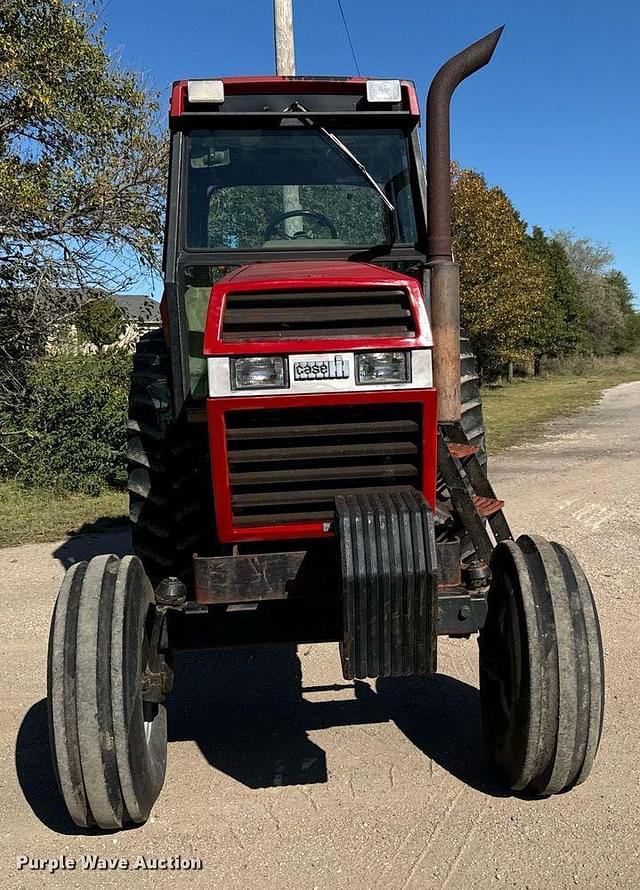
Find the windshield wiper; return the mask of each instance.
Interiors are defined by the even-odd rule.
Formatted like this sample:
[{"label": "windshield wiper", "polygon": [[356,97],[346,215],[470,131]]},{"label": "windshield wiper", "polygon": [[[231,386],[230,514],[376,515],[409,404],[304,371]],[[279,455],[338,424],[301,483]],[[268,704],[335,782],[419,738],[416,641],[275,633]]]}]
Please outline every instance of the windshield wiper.
[{"label": "windshield wiper", "polygon": [[[395,207],[387,197],[384,191],[363,164],[337,136],[318,123],[310,119],[306,119],[304,122],[321,132],[342,153],[370,184],[377,192],[384,203],[391,213],[395,213]],[[297,111],[308,112],[308,110],[297,101],[284,110],[289,111]]]}]

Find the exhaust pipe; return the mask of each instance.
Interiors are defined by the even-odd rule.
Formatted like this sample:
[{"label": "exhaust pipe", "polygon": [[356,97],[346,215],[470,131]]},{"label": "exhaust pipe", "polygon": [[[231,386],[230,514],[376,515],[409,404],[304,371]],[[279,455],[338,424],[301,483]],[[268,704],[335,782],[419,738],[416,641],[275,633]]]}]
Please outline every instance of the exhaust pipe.
[{"label": "exhaust pipe", "polygon": [[438,419],[440,423],[453,423],[460,420],[460,362],[459,339],[460,324],[459,271],[452,258],[450,160],[450,103],[453,92],[464,79],[486,65],[490,60],[503,30],[504,25],[466,48],[444,64],[435,75],[428,92],[426,130],[427,154],[427,211],[428,215],[427,260],[431,270],[430,294],[431,320],[434,343],[433,361],[434,384],[438,391]]},{"label": "exhaust pipe", "polygon": [[503,26],[469,46],[446,62],[435,75],[428,92],[426,114],[428,227],[427,246],[428,261],[432,264],[451,261],[451,205],[450,182],[450,103],[453,92],[464,79],[488,64],[503,31]]}]

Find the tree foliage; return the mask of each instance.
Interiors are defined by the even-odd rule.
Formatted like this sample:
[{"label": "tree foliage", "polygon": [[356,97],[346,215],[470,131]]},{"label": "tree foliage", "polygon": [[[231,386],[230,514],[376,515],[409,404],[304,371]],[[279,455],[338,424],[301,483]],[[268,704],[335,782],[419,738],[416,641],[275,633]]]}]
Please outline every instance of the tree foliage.
[{"label": "tree foliage", "polygon": [[27,359],[42,352],[50,326],[76,312],[78,291],[100,295],[126,288],[140,273],[140,267],[156,267],[165,180],[165,152],[162,138],[155,132],[157,102],[136,74],[122,70],[108,54],[95,17],[80,4],[61,0],[1,0],[0,11],[0,311],[3,339],[0,345],[0,405],[13,402],[24,391]]},{"label": "tree foliage", "polygon": [[566,254],[577,283],[584,310],[583,323],[585,348],[596,354],[603,355],[627,351],[636,347],[640,341],[640,321],[633,305],[633,294],[626,278],[621,272],[610,268],[614,256],[608,247],[585,237],[578,237],[572,232],[558,231],[553,234],[554,241],[562,247]]},{"label": "tree foliage", "polygon": [[454,254],[460,267],[462,320],[471,338],[481,366],[485,372],[492,373],[507,361],[525,360],[530,356],[532,331],[542,326],[548,295],[548,275],[545,265],[530,249],[524,223],[503,191],[497,187],[489,187],[483,176],[472,170],[464,170],[454,167],[452,183],[453,229]]},{"label": "tree foliage", "polygon": [[77,331],[81,339],[100,348],[115,343],[126,329],[126,322],[123,312],[114,299],[108,296],[95,299],[80,307],[74,318]]},{"label": "tree foliage", "polygon": [[623,322],[611,336],[611,343],[612,351],[617,354],[628,352],[637,348],[640,343],[640,314],[634,307],[634,295],[626,277],[621,271],[613,269],[605,275],[605,282],[609,301],[619,310]]},{"label": "tree foliage", "polygon": [[584,346],[584,328],[586,313],[580,293],[579,285],[563,246],[556,240],[547,237],[540,227],[534,226],[529,241],[530,251],[545,266],[547,287],[544,310],[539,319],[539,323],[531,332],[531,349],[536,360],[544,355],[558,357],[570,354]]},{"label": "tree foliage", "polygon": [[43,358],[30,365],[28,381],[28,398],[15,417],[16,424],[13,439],[19,449],[14,448],[12,473],[28,485],[96,494],[105,487],[123,487],[126,482],[126,420],[131,355],[117,350],[99,355],[65,355]]},{"label": "tree foliage", "polygon": [[634,296],[624,275],[610,267],[614,257],[608,247],[567,232],[556,232],[548,236],[537,226],[528,234],[526,225],[501,188],[488,186],[483,176],[472,170],[464,170],[454,166],[452,173],[453,235],[455,256],[460,266],[462,323],[466,326],[484,373],[492,376],[507,362],[533,362],[537,369],[543,356],[562,357],[577,352],[588,352],[603,355],[633,350],[640,344],[640,318],[633,305]]}]

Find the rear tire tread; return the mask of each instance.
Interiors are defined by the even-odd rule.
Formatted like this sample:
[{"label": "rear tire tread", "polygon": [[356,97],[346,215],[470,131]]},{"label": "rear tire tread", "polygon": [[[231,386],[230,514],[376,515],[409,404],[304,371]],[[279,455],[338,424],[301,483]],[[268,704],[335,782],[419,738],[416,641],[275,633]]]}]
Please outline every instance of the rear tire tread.
[{"label": "rear tire tread", "polygon": [[162,332],[153,331],[145,335],[139,340],[135,357],[129,404],[128,445],[130,517],[132,525],[133,545],[154,585],[170,574],[188,581],[192,570],[192,557],[195,552],[203,555],[215,547],[213,502],[210,483],[209,451],[205,428],[188,424],[184,418],[173,419],[169,353]]}]

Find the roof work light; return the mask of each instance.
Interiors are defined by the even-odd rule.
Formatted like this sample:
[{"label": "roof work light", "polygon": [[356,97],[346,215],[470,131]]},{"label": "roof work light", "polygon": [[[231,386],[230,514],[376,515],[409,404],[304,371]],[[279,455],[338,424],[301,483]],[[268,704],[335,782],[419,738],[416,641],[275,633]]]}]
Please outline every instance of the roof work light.
[{"label": "roof work light", "polygon": [[371,103],[399,103],[401,100],[401,85],[399,80],[369,80],[366,84],[366,91],[367,101]]},{"label": "roof work light", "polygon": [[224,89],[224,84],[222,80],[189,80],[187,83],[187,91],[188,101],[195,104],[200,103],[219,104],[223,103],[225,98]]}]

